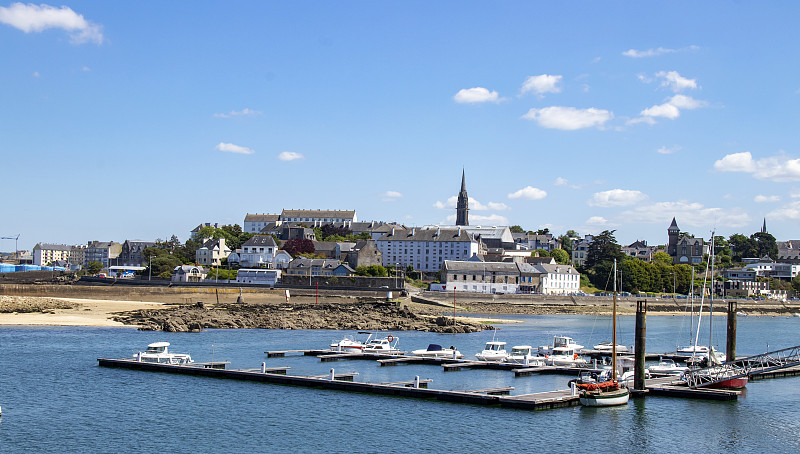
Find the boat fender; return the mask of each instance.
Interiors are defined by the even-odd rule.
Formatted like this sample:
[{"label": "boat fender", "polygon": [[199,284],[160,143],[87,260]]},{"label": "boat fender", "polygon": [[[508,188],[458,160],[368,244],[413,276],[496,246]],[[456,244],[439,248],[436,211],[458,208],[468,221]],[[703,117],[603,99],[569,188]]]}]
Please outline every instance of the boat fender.
[{"label": "boat fender", "polygon": [[579,356],[578,354],[574,354],[573,357],[576,361],[577,360]]},{"label": "boat fender", "polygon": [[387,338],[388,342],[393,342],[394,338],[392,335],[388,335]]}]

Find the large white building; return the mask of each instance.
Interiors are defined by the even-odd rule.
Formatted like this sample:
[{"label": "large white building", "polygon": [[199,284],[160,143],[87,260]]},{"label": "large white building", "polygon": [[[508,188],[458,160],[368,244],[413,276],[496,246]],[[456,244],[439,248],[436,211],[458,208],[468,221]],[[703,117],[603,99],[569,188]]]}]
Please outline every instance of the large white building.
[{"label": "large white building", "polygon": [[245,217],[243,225],[243,232],[252,233],[256,233],[261,232],[261,230],[269,225],[278,221],[281,215],[273,214],[251,214],[247,213]]},{"label": "large white building", "polygon": [[383,266],[391,266],[398,265],[404,268],[410,265],[417,271],[428,272],[437,272],[441,270],[446,260],[464,261],[477,254],[482,254],[481,242],[462,228],[444,229],[440,228],[420,229],[413,228],[408,230],[393,229],[376,240],[376,246],[381,253]]},{"label": "large white building", "polygon": [[37,243],[33,250],[33,264],[41,266],[51,264],[57,261],[65,262],[69,262],[70,256],[73,246],[58,244]]},{"label": "large white building", "polygon": [[280,221],[285,222],[301,222],[310,227],[315,227],[333,223],[342,223],[349,228],[351,224],[358,221],[355,210],[289,210],[283,209],[280,217]]}]

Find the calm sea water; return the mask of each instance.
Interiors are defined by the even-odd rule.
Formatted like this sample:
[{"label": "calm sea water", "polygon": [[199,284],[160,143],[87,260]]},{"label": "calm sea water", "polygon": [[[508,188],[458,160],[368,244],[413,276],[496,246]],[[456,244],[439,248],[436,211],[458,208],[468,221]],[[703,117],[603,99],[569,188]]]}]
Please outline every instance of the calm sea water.
[{"label": "calm sea water", "polygon": [[[360,372],[356,380],[382,382],[432,378],[431,388],[454,389],[514,386],[516,394],[566,388],[567,376],[515,377],[510,372],[478,370],[444,373],[437,366],[409,365],[382,367],[371,361],[342,361],[324,364],[314,357],[265,358],[264,350],[320,348],[348,333],[338,331],[210,330],[197,334],[141,332],[126,328],[0,327],[0,452],[477,452],[481,451],[608,452],[800,452],[800,377],[752,382],[738,403],[651,397],[633,400],[626,406],[602,409],[572,408],[543,411],[525,411],[215,379],[103,368],[97,367],[97,357],[129,357],[149,343],[167,339],[175,352],[189,352],[196,361],[229,360],[232,368],[257,368],[262,363],[291,366],[291,374],[326,374],[332,366],[339,372]],[[557,334],[569,335],[586,347],[609,338],[610,318],[589,316],[513,316],[525,323],[501,325],[495,336],[511,345],[545,345]],[[739,318],[738,354],[753,354],[800,344],[800,318],[751,317]],[[650,316],[648,320],[648,351],[667,351],[689,342],[687,318]],[[435,343],[454,345],[469,357],[494,335],[490,332],[459,335],[400,332],[400,347],[411,350]],[[634,317],[620,318],[621,343],[633,344]],[[724,317],[717,317],[714,344],[724,352]],[[707,325],[700,337],[707,344]]]}]

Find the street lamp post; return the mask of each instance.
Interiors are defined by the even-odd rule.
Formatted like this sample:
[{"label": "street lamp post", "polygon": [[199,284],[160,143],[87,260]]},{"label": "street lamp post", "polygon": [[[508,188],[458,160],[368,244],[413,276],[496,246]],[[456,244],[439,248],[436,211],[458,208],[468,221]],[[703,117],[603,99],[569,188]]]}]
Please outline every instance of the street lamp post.
[{"label": "street lamp post", "polygon": [[397,290],[399,284],[398,283],[398,271],[399,263],[396,263],[395,266],[395,287]]},{"label": "street lamp post", "polygon": [[148,277],[148,281],[152,280],[151,279],[152,267],[152,255],[150,255],[149,258]]}]

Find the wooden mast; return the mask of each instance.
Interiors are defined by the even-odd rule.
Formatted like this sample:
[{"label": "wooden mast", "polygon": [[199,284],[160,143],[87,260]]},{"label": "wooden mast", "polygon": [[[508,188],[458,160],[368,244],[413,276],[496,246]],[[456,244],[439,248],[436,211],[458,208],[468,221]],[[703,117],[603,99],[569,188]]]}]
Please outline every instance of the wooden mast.
[{"label": "wooden mast", "polygon": [[613,315],[612,324],[612,381],[616,381],[616,375],[617,371],[616,362],[617,359],[616,354],[616,347],[617,343],[616,334],[616,304],[617,296],[616,279],[617,263],[615,258],[614,263],[614,287],[612,311],[612,317]]}]

